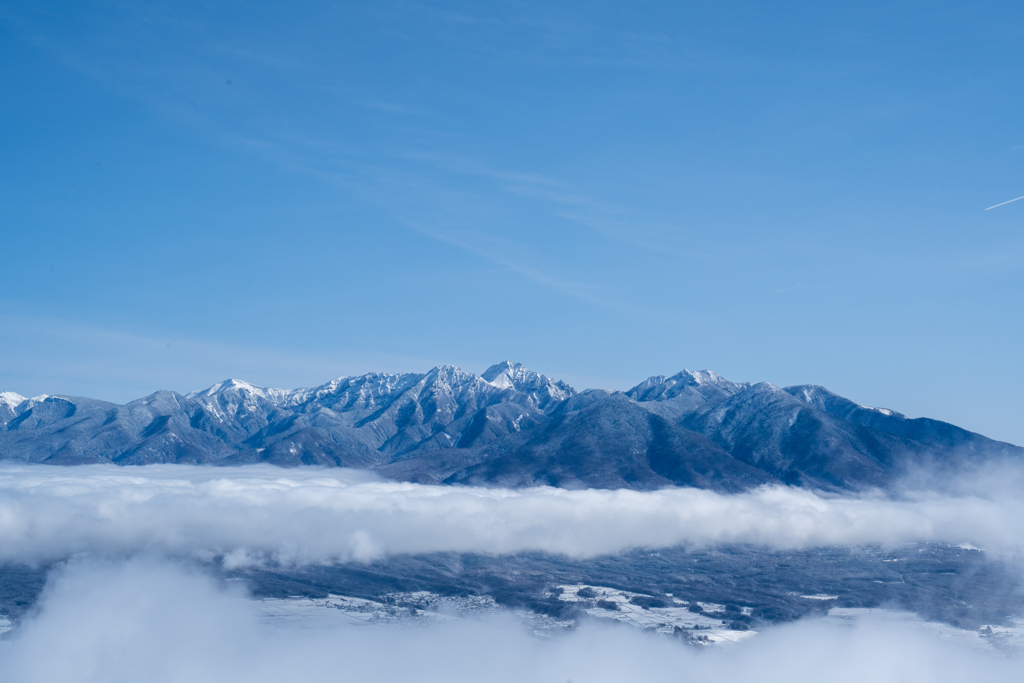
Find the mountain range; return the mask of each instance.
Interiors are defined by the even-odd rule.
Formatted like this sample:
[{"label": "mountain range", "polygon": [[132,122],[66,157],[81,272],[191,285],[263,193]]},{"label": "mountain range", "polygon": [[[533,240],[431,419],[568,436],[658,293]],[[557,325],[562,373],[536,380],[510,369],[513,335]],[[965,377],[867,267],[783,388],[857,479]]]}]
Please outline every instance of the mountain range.
[{"label": "mountain range", "polygon": [[123,405],[66,395],[26,398],[11,392],[0,393],[0,459],[58,464],[113,463],[129,466],[156,463],[316,465],[369,469],[391,479],[424,483],[518,487],[548,485],[566,488],[624,488],[647,490],[676,485],[735,492],[771,482],[835,491],[888,487],[913,469],[924,465],[952,471],[993,458],[1023,458],[1024,450],[934,419],[910,419],[894,411],[861,406],[816,385],[779,388],[767,383],[734,383],[709,370],[651,377],[626,392],[576,389],[506,360],[478,376],[449,365],[425,373],[379,374],[340,378],[311,389],[267,389],[234,379],[186,395],[164,390]]}]

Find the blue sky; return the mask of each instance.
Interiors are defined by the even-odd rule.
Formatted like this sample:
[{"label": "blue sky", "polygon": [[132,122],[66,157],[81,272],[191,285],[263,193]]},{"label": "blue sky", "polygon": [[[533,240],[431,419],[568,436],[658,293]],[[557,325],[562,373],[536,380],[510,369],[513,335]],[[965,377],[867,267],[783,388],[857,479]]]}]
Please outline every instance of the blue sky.
[{"label": "blue sky", "polygon": [[860,402],[950,421],[995,437],[1023,444],[1024,202],[983,209],[1024,194],[1024,8],[1018,3],[865,2],[859,3],[484,3],[12,2],[0,2],[0,270],[0,388],[25,394],[68,393],[125,401],[164,387],[185,392],[230,377],[290,388],[366,371],[419,371],[447,362],[475,372],[509,358],[578,386],[624,389],[650,375],[711,367],[733,380],[820,384]]}]

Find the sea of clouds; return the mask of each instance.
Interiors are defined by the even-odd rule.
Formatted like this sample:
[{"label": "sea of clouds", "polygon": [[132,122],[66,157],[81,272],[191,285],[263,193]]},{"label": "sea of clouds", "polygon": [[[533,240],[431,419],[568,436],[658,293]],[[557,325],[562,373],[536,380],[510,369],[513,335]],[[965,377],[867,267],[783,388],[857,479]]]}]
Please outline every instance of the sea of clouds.
[{"label": "sea of clouds", "polygon": [[1024,549],[1024,500],[1015,487],[983,495],[974,490],[955,494],[918,491],[895,497],[873,494],[838,496],[789,487],[766,487],[734,495],[681,487],[648,492],[621,490],[567,490],[544,487],[518,490],[420,485],[380,480],[367,472],[339,469],[282,469],[270,466],[227,468],[169,465],[126,468],[112,466],[54,467],[35,465],[4,465],[0,467],[0,562],[48,562],[79,554],[125,556],[144,552],[219,560],[229,567],[272,561],[292,564],[371,560],[398,553],[455,552],[506,553],[533,550],[583,557],[617,552],[636,547],[700,546],[745,543],[777,548],[874,545],[897,546],[913,542],[940,541],[1011,553]]},{"label": "sea of clouds", "polygon": [[34,611],[0,645],[0,681],[92,682],[147,681],[395,681],[600,683],[606,681],[904,681],[1021,680],[1024,660],[995,656],[942,640],[909,622],[806,622],[767,628],[753,638],[727,648],[699,651],[676,640],[626,627],[589,625],[544,639],[531,635],[515,619],[459,620],[427,627],[403,626],[308,628],[266,625],[239,584],[224,585],[205,573],[193,559],[216,560],[230,567],[272,561],[296,564],[375,559],[389,554],[440,551],[498,553],[537,550],[582,557],[644,547],[748,543],[777,548],[946,541],[1014,554],[1024,548],[1024,500],[1018,471],[989,472],[944,493],[910,488],[898,496],[875,494],[836,496],[780,486],[729,495],[694,489],[667,489],[653,492],[420,486],[381,480],[366,472],[315,468],[152,466],[131,469],[112,466],[58,467],[0,464],[0,562],[58,562]]}]

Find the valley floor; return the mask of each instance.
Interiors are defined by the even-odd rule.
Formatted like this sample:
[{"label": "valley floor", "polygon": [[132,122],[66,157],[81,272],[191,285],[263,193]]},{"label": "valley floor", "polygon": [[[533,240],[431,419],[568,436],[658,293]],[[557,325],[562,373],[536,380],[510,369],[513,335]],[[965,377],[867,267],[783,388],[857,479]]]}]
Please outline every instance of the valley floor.
[{"label": "valley floor", "polygon": [[[374,562],[295,566],[255,566],[227,570],[215,559],[200,565],[219,580],[243,583],[267,621],[316,626],[345,623],[395,623],[411,625],[474,615],[501,614],[519,619],[536,635],[612,622],[671,635],[702,646],[740,641],[772,625],[808,618],[846,619],[877,618],[879,614],[907,614],[946,637],[965,639],[1007,653],[1018,647],[1024,610],[1024,581],[1016,569],[975,548],[941,544],[920,544],[897,549],[865,548],[820,548],[797,551],[777,551],[745,546],[704,549],[673,548],[580,559],[541,553],[498,555],[443,553],[395,556]],[[0,632],[8,637],[35,604],[47,580],[48,567],[0,565]]]}]

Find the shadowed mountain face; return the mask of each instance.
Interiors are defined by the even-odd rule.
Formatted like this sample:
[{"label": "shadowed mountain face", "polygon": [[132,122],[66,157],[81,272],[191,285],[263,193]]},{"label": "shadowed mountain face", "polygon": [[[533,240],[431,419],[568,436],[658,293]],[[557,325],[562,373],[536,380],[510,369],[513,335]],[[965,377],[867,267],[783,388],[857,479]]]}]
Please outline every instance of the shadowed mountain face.
[{"label": "shadowed mountain face", "polygon": [[187,395],[162,391],[122,406],[78,397],[48,396],[27,399],[11,392],[0,393],[0,459],[66,464],[111,462],[128,465],[174,462],[226,465],[263,462],[287,466],[322,465],[371,469],[391,478],[422,483],[651,489],[679,484],[732,492],[771,482],[833,490],[885,487],[914,466],[934,462],[953,469],[972,466],[990,458],[1024,458],[1024,450],[935,420],[907,418],[892,411],[863,407],[814,385],[780,389],[769,384],[735,384],[708,370],[652,377],[626,392],[582,391],[505,361],[477,376],[447,365],[422,374],[378,374],[341,378],[312,389],[264,389],[233,379]]}]

